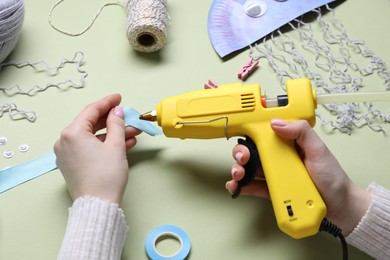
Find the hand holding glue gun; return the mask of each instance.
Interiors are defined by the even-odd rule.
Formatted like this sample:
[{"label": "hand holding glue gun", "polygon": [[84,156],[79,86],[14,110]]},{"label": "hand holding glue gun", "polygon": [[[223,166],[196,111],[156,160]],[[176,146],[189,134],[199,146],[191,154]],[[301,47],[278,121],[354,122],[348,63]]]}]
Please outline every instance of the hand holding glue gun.
[{"label": "hand holding glue gun", "polygon": [[[300,120],[292,122],[288,122],[279,119],[275,119],[270,122],[270,126],[279,137],[289,140],[293,140],[296,144],[298,152],[304,164],[323,199],[327,207],[327,218],[341,228],[344,236],[348,236],[357,225],[367,209],[370,202],[371,194],[366,190],[353,183],[342,168],[337,160],[328,148],[306,121]],[[233,148],[233,156],[236,161],[232,168],[232,180],[226,183],[227,190],[232,193],[236,190],[238,183],[245,175],[244,165],[249,161],[250,153],[246,146],[238,144]],[[241,195],[253,196],[270,199],[266,181],[264,179],[264,174],[260,166],[257,171],[258,178],[242,188]]]},{"label": "hand holding glue gun", "polygon": [[[164,99],[158,104],[156,110],[141,115],[141,119],[158,122],[167,137],[204,139],[221,138],[229,138],[233,136],[246,136],[253,141],[255,149],[259,152],[262,167],[278,225],[282,231],[294,238],[302,238],[316,234],[319,230],[327,211],[323,198],[314,183],[299,154],[296,149],[293,138],[284,138],[276,133],[270,123],[273,119],[278,118],[286,121],[305,120],[310,127],[315,125],[315,111],[317,104],[342,100],[351,101],[351,95],[331,95],[317,96],[308,79],[295,79],[286,82],[287,96],[280,96],[274,99],[267,99],[261,95],[260,85],[256,84],[241,85],[241,83],[224,85],[214,88],[196,91]],[[370,100],[371,96],[352,95],[355,101]],[[245,183],[240,183],[237,177],[234,184],[238,186],[228,190],[234,189],[250,182],[247,177]],[[327,216],[334,214],[332,206]],[[380,99],[385,95],[375,95]]]}]

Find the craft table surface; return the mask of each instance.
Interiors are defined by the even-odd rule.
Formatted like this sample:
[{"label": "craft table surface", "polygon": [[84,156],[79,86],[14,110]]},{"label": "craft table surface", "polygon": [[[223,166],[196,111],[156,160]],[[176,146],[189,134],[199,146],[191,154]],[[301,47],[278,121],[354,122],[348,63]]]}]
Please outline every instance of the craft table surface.
[{"label": "craft table surface", "polygon": [[[199,89],[210,79],[220,84],[237,82],[237,71],[248,61],[248,49],[225,61],[221,60],[214,51],[207,34],[207,17],[211,1],[195,1],[167,0],[172,21],[167,44],[160,52],[152,54],[138,53],[128,44],[126,36],[126,11],[121,6],[106,7],[89,31],[78,37],[69,37],[54,30],[48,23],[48,13],[57,0],[25,0],[26,10],[25,20],[20,40],[9,60],[44,61],[54,66],[65,58],[71,59],[77,50],[85,55],[82,68],[88,73],[84,89],[68,88],[64,89],[52,88],[31,97],[21,95],[7,96],[0,92],[0,103],[14,102],[21,109],[36,111],[38,117],[34,124],[25,120],[11,121],[6,112],[0,119],[0,135],[8,138],[7,148],[11,149],[22,143],[28,144],[30,148],[25,154],[17,151],[12,159],[0,158],[0,168],[15,165],[37,157],[51,150],[60,133],[86,105],[111,93],[121,93],[123,97],[122,105],[132,107],[141,112],[152,110],[161,98]],[[147,235],[155,227],[165,224],[177,225],[187,232],[192,244],[190,259],[341,259],[340,241],[325,233],[298,240],[286,236],[277,227],[270,202],[255,198],[243,197],[232,200],[225,188],[233,162],[231,151],[237,138],[212,140],[186,140],[168,139],[163,136],[153,137],[143,134],[138,137],[138,145],[128,153],[130,164],[128,187],[123,202],[123,208],[130,228],[121,259],[147,259],[144,247]],[[0,260],[39,259],[55,259],[62,241],[67,221],[68,209],[72,204],[60,171],[56,170],[47,174],[0,194]],[[314,128],[334,153],[352,180],[364,188],[374,181],[390,189],[389,169],[390,125],[385,125],[387,135],[364,127],[356,130],[349,136],[317,124]],[[347,0],[336,7],[336,18],[343,23],[351,38],[365,40],[369,48],[385,61],[390,62],[390,35],[388,30],[390,1]],[[53,21],[65,30],[76,32],[85,28],[104,1],[87,1],[67,0],[53,12]],[[73,65],[67,65],[55,76],[28,68],[6,68],[0,72],[0,87],[17,83],[25,87],[68,79],[78,81],[80,76]],[[276,75],[264,61],[245,83],[259,83],[271,93],[281,93]],[[350,259],[371,259],[366,255],[349,245]],[[383,90],[383,79],[377,77],[372,86],[366,86],[367,90]],[[162,250],[174,250],[179,246],[171,240],[161,243]],[[382,105],[385,110],[389,105]]]}]

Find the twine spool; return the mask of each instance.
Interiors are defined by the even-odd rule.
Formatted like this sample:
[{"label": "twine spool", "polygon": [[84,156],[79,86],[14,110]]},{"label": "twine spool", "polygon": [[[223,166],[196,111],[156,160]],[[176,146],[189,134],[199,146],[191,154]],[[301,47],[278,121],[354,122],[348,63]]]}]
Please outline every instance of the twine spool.
[{"label": "twine spool", "polygon": [[87,27],[81,31],[76,33],[65,31],[55,25],[52,20],[52,14],[55,8],[66,0],[59,0],[51,9],[49,15],[49,23],[54,29],[69,36],[78,36],[83,34],[90,29],[104,8],[111,5],[122,5],[126,4],[127,14],[128,18],[126,35],[131,46],[136,50],[142,52],[153,52],[159,50],[165,45],[170,24],[170,18],[167,9],[167,0],[125,0],[123,1],[119,0],[102,5],[98,12]]},{"label": "twine spool", "polygon": [[12,51],[15,47],[20,35],[23,23],[24,17],[24,5],[23,0],[1,0],[0,3],[0,63],[2,63],[5,59]]},{"label": "twine spool", "polygon": [[127,3],[127,13],[128,17],[127,30],[127,37],[131,46],[136,50],[142,52],[154,52],[162,48],[166,44],[169,26],[170,26],[170,18],[167,9],[167,0],[129,0]]}]

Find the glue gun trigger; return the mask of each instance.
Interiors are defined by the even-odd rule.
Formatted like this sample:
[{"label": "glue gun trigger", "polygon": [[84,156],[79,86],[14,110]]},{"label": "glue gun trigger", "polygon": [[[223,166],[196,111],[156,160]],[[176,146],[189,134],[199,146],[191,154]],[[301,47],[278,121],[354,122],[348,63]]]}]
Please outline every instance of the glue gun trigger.
[{"label": "glue gun trigger", "polygon": [[246,185],[250,183],[254,178],[256,174],[257,170],[260,165],[260,159],[258,151],[256,145],[250,137],[246,136],[246,139],[238,139],[238,143],[245,146],[249,149],[250,153],[250,157],[248,162],[244,165],[245,172],[245,176],[238,182],[238,186],[231,196],[232,196],[233,199],[237,198],[240,194],[241,190],[241,187]]}]

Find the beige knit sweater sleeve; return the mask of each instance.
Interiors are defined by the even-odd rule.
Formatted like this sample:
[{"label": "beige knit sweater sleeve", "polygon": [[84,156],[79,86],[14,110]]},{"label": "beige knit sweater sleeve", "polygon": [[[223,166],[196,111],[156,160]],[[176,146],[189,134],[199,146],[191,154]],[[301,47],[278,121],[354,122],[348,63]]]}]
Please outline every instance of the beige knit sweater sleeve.
[{"label": "beige knit sweater sleeve", "polygon": [[[66,231],[63,243],[58,258],[70,260],[75,259],[120,259],[128,229],[122,210],[118,206],[107,201],[88,196],[77,199],[69,210],[69,217]],[[390,191],[373,182],[368,189],[372,194],[372,201],[365,215],[361,220],[359,224],[347,238],[347,242],[365,252],[369,255],[377,259],[390,259]]]},{"label": "beige knit sweater sleeve", "polygon": [[109,260],[120,259],[123,247],[125,242],[128,229],[123,212],[117,205],[94,197],[86,196],[76,199],[69,211],[69,216],[65,234],[58,258],[68,260],[77,259],[79,260],[86,259],[90,260],[99,259]]},{"label": "beige knit sweater sleeve", "polygon": [[348,243],[363,251],[376,259],[385,260],[390,259],[390,191],[373,182],[368,188],[372,195],[372,201],[366,213],[357,226],[353,231],[346,239]]}]

